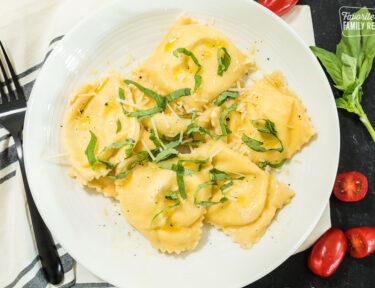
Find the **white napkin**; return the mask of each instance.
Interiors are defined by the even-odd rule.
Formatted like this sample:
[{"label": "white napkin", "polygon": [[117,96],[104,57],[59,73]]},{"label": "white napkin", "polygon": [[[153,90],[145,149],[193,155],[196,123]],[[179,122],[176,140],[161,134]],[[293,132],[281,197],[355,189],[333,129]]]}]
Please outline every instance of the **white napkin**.
[{"label": "white napkin", "polygon": [[[95,0],[16,0],[3,0],[2,7],[0,11],[0,39],[8,50],[25,92],[28,97],[39,70],[48,54],[62,37],[67,32],[83,18],[105,5],[107,1]],[[27,211],[22,181],[17,163],[14,143],[5,129],[0,128],[0,248],[0,287],[54,287],[53,285],[47,284],[43,277],[33,238]],[[64,282],[58,287],[110,287],[111,285],[100,280],[71,258],[61,246],[56,244],[63,263],[65,274]],[[309,6],[296,6],[292,11],[283,17],[304,40],[309,45],[314,45],[314,36],[310,10]],[[301,251],[307,248],[326,230],[330,227],[329,205],[325,211],[314,231],[297,251]]]}]

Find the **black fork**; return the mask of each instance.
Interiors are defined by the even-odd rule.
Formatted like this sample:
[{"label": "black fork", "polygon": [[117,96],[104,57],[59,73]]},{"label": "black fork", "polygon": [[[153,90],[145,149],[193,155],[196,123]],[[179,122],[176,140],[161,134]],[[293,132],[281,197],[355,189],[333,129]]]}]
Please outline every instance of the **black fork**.
[{"label": "black fork", "polygon": [[26,176],[24,164],[22,144],[22,131],[26,109],[26,99],[10,61],[1,42],[0,44],[3,54],[15,88],[14,92],[11,86],[11,81],[8,77],[3,63],[0,58],[0,65],[1,73],[6,85],[8,96],[5,92],[4,88],[0,83],[0,124],[9,131],[14,140],[25,189],[37,247],[42,265],[47,281],[53,284],[57,284],[61,282],[64,274],[60,259],[57,250],[50,232],[46,226],[39,213],[32,197]]}]

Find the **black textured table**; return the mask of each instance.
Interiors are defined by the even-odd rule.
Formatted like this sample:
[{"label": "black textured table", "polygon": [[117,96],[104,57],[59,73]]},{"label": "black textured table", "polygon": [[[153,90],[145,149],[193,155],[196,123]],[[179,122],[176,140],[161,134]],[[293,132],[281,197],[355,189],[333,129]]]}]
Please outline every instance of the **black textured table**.
[{"label": "black textured table", "polygon": [[[340,109],[339,113],[341,136],[341,144],[339,172],[358,171],[366,175],[369,182],[369,190],[365,198],[359,202],[351,203],[340,202],[332,195],[330,201],[332,226],[345,230],[349,228],[360,226],[375,226],[375,144],[371,139],[366,129],[356,116]],[[354,259],[347,254],[339,268],[330,278],[322,278],[314,275],[307,267],[307,259],[310,249],[290,258],[275,270],[246,288],[264,287],[281,288],[287,287],[294,288],[324,288],[328,287],[347,288],[368,288],[375,287],[375,253],[363,259]],[[316,45],[334,52],[341,37],[340,21],[338,11],[341,6],[347,6],[375,8],[375,0],[301,0],[299,4],[307,4],[311,6],[315,36]],[[371,123],[375,126],[375,66],[364,85],[364,93],[362,103],[364,109]],[[342,94],[333,88],[334,96],[338,97]]]}]

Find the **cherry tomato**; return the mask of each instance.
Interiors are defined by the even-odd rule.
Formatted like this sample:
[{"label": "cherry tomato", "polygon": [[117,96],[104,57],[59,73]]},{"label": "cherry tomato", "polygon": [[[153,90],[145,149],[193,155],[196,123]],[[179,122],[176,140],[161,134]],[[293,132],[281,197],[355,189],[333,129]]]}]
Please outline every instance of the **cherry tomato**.
[{"label": "cherry tomato", "polygon": [[346,231],[345,234],[347,238],[348,242],[348,253],[353,257],[358,258],[362,258],[371,254],[375,251],[375,228],[369,227],[364,226],[364,227],[353,228]]},{"label": "cherry tomato", "polygon": [[344,233],[340,230],[335,228],[331,228],[322,235],[314,245],[310,254],[308,258],[308,266],[312,272],[313,272],[317,275],[324,277],[327,277],[333,274],[337,269],[341,263],[345,255],[347,248],[347,240]]},{"label": "cherry tomato", "polygon": [[258,3],[264,6],[272,11],[276,14],[280,16],[284,15],[285,14],[291,10],[296,4],[299,1],[297,0],[259,0]]},{"label": "cherry tomato", "polygon": [[348,172],[344,173],[341,173],[336,176],[336,178],[333,190],[334,195],[341,201],[349,202],[353,202],[358,201],[364,198],[367,192],[368,188],[368,182],[365,176],[358,172]]}]

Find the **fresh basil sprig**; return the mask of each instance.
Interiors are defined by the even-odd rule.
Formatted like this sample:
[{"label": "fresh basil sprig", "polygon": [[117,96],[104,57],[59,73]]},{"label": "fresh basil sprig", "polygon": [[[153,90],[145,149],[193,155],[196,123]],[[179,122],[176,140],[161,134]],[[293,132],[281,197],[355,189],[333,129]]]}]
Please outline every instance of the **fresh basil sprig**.
[{"label": "fresh basil sprig", "polygon": [[[224,75],[223,74],[223,72],[227,71],[230,65],[231,61],[231,57],[227,51],[228,50],[224,47],[219,47],[217,51],[218,68],[217,73],[220,76]],[[222,50],[223,52],[223,57],[222,54]]]},{"label": "fresh basil sprig", "polygon": [[268,149],[262,146],[264,143],[255,139],[249,137],[244,134],[242,136],[242,141],[250,148],[255,151],[259,152],[276,151],[280,152],[280,153],[284,151],[284,147],[282,142],[278,136],[278,135],[277,131],[275,127],[275,123],[268,119],[257,119],[255,120],[251,120],[251,123],[254,124],[260,121],[264,121],[265,122],[265,126],[259,126],[255,128],[259,131],[259,132],[269,134],[271,135],[278,140],[280,144],[280,148],[272,148]]},{"label": "fresh basil sprig", "polygon": [[228,98],[235,99],[239,96],[239,93],[235,91],[222,91],[224,92],[220,93],[216,100],[215,99],[214,103],[216,106],[221,106]]},{"label": "fresh basil sprig", "polygon": [[[337,45],[336,54],[321,48],[312,46],[310,47],[312,51],[318,58],[334,82],[337,89],[343,91],[342,97],[335,99],[337,107],[358,115],[361,122],[365,125],[375,143],[375,131],[361,105],[363,91],[362,86],[371,71],[373,61],[375,54],[375,38],[374,31],[370,29],[374,24],[372,20],[371,15],[366,7],[364,7],[352,15],[352,19],[345,25],[340,43]],[[354,26],[363,28],[361,29],[349,29]]]},{"label": "fresh basil sprig", "polygon": [[194,76],[195,84],[193,93],[195,93],[201,84],[202,80],[202,78],[199,74],[200,70],[201,72],[202,67],[193,53],[185,48],[178,48],[173,51],[173,55],[177,58],[179,53],[185,54],[185,55],[190,57],[197,66],[198,68]]}]

